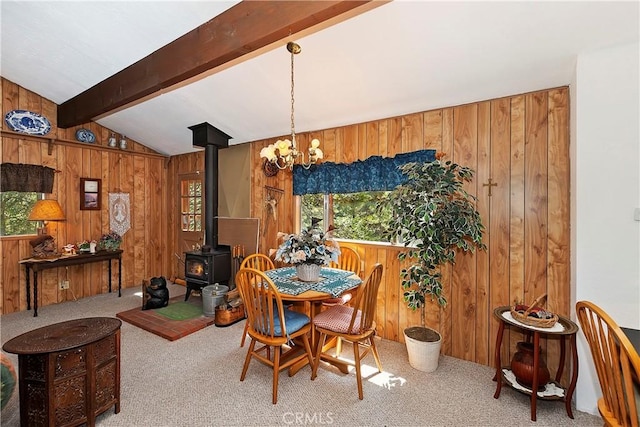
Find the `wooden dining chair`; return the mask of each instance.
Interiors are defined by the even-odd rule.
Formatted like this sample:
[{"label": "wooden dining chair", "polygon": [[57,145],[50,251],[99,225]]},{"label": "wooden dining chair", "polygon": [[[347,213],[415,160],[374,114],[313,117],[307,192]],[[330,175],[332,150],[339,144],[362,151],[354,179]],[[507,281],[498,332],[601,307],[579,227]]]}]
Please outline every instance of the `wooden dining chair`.
[{"label": "wooden dining chair", "polygon": [[[308,358],[309,366],[313,366],[313,357],[308,335],[311,329],[310,318],[305,314],[283,308],[282,300],[275,284],[262,272],[256,269],[246,268],[239,270],[236,276],[236,281],[246,308],[247,314],[248,333],[251,339],[241,375],[240,381],[244,381],[252,356],[273,368],[273,384],[272,403],[277,404],[277,396],[279,372],[304,359]],[[295,356],[299,349],[293,346],[287,349],[282,347],[286,344],[291,344],[295,338],[301,338],[304,348],[304,353]],[[255,348],[257,343],[263,344],[259,348]],[[269,352],[273,354],[273,360],[268,356]],[[274,349],[267,353],[266,349]]]},{"label": "wooden dining chair", "polygon": [[[361,271],[361,260],[360,256],[356,250],[347,246],[340,246],[340,254],[337,262],[331,262],[329,267],[350,271],[359,276]],[[322,301],[322,305],[326,307],[337,305],[341,305],[348,304],[354,297],[354,295],[357,291],[347,292],[339,297],[331,298]]]},{"label": "wooden dining chair", "polygon": [[[354,306],[336,305],[316,315],[313,321],[316,331],[320,334],[312,372],[312,379],[315,379],[320,360],[336,361],[345,362],[338,358],[341,350],[339,343],[336,349],[335,357],[322,351],[327,337],[337,337],[339,342],[345,340],[353,344],[353,348],[359,399],[363,400],[363,393],[361,371],[361,361],[371,350],[379,372],[383,372],[374,337],[376,326],[374,321],[378,290],[383,272],[383,265],[377,262],[359,291]],[[360,346],[364,347],[364,352],[360,354]]]},{"label": "wooden dining chair", "polygon": [[360,256],[356,250],[350,247],[346,246],[340,246],[340,254],[338,258],[338,263],[331,262],[329,266],[332,268],[336,268],[344,270],[352,271],[354,274],[359,275],[361,270],[361,260]]},{"label": "wooden dining chair", "polygon": [[[252,268],[261,271],[265,271],[270,270],[275,268],[273,260],[268,256],[264,254],[260,253],[255,253],[245,257],[240,266],[240,269],[245,268]],[[240,347],[243,347],[244,345],[248,330],[248,322],[245,322],[245,326],[243,332],[241,340]]]},{"label": "wooden dining chair", "polygon": [[260,271],[265,271],[270,270],[275,268],[273,260],[268,256],[264,254],[260,253],[255,253],[247,256],[242,262],[239,269],[246,268],[252,268],[256,269]]},{"label": "wooden dining chair", "polygon": [[606,426],[627,426],[638,427],[638,409],[634,394],[634,379],[636,383],[640,377],[640,358],[629,340],[616,323],[606,312],[596,305],[587,301],[579,301],[576,305],[577,317],[590,348],[603,396],[598,401],[598,409],[604,421]]}]

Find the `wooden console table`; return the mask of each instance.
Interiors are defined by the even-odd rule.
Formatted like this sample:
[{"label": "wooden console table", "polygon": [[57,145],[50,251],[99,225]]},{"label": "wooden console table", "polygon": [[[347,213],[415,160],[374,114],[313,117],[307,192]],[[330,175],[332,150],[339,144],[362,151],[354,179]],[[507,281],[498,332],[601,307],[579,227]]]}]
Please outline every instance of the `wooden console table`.
[{"label": "wooden console table", "polygon": [[95,417],[115,405],[115,414],[120,412],[120,333],[121,321],[115,318],[103,317],[94,317],[74,320],[58,323],[36,329],[13,338],[4,344],[3,351],[19,355],[19,393],[21,426],[77,426],[85,423],[89,426],[95,426]]},{"label": "wooden console table", "polygon": [[34,317],[37,317],[38,299],[38,272],[47,269],[52,269],[74,265],[78,265],[96,262],[108,261],[109,268],[108,273],[109,285],[109,294],[112,290],[111,273],[111,260],[118,259],[118,296],[121,297],[121,284],[122,256],[123,250],[119,249],[114,251],[101,250],[93,254],[86,253],[68,256],[63,256],[53,259],[46,259],[30,258],[19,261],[25,266],[26,274],[26,290],[27,310],[31,310],[30,285],[30,271],[33,271],[33,287]]},{"label": "wooden console table", "polygon": [[[571,405],[572,396],[576,386],[578,373],[578,357],[576,343],[576,335],[578,331],[578,326],[568,318],[558,315],[559,319],[556,325],[560,325],[557,330],[553,329],[532,327],[519,322],[511,317],[509,305],[494,309],[494,316],[499,320],[499,327],[496,340],[495,359],[496,373],[493,380],[497,382],[494,398],[498,399],[503,382],[515,389],[530,396],[531,408],[531,420],[536,422],[536,409],[537,399],[546,400],[557,400],[564,401],[567,414],[573,420]],[[516,382],[512,372],[510,366],[502,366],[501,359],[501,346],[505,325],[519,328],[530,336],[533,335],[533,380],[531,388],[524,387]],[[554,381],[550,381],[546,384],[539,384],[538,377],[540,335],[551,336],[558,336],[560,340],[560,355],[559,364]],[[566,352],[565,338],[570,337],[572,361],[572,373],[569,386],[564,388],[560,383],[564,367]],[[544,386],[545,390],[549,387],[556,391],[552,394],[546,395],[539,390],[538,386]]]}]

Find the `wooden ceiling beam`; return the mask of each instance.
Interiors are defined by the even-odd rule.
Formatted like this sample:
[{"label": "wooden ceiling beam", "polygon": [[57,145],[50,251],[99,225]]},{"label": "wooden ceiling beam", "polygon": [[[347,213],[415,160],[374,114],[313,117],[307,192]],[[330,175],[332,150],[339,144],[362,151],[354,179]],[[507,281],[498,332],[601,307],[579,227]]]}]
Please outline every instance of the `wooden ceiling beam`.
[{"label": "wooden ceiling beam", "polygon": [[182,83],[243,57],[250,57],[251,53],[297,33],[339,17],[349,17],[373,8],[361,8],[371,1],[324,1],[243,1],[207,22],[124,69],[58,106],[57,125],[62,128],[72,127],[106,115],[178,86]]}]

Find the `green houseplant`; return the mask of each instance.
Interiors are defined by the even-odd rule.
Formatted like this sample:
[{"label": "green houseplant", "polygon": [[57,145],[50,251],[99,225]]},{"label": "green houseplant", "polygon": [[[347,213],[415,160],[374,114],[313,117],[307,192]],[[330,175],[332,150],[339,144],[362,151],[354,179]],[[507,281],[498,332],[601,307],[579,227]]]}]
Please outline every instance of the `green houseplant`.
[{"label": "green houseplant", "polygon": [[111,231],[102,235],[100,241],[100,246],[101,248],[109,251],[113,251],[118,250],[122,242],[122,238],[119,234],[114,231]]},{"label": "green houseplant", "polygon": [[[472,179],[474,171],[468,167],[461,166],[450,161],[441,162],[443,154],[439,153],[435,161],[422,163],[410,163],[401,167],[402,173],[407,177],[407,181],[392,192],[391,200],[393,211],[392,217],[389,221],[387,236],[392,241],[401,241],[409,249],[398,254],[400,260],[408,259],[411,264],[401,271],[401,284],[404,291],[404,299],[410,309],[421,310],[421,325],[404,329],[411,365],[420,370],[431,371],[437,368],[441,337],[437,331],[426,327],[425,318],[427,297],[434,300],[441,306],[445,306],[447,302],[444,294],[440,267],[447,263],[453,264],[458,251],[470,251],[487,248],[482,242],[484,228],[480,215],[475,207],[475,197],[464,190],[464,184]],[[408,343],[415,344],[414,340],[420,342],[436,341],[437,345],[435,360],[420,362],[420,355],[413,355]]]}]

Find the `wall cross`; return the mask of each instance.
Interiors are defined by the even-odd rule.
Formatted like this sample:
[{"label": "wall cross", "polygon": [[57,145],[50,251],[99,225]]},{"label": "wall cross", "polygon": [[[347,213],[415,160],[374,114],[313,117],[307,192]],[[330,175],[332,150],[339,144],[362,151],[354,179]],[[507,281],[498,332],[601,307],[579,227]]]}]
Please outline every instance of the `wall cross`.
[{"label": "wall cross", "polygon": [[489,178],[488,181],[488,183],[484,183],[483,186],[484,187],[489,187],[489,190],[488,195],[491,196],[492,196],[492,187],[496,187],[498,184],[492,182],[492,178]]}]

